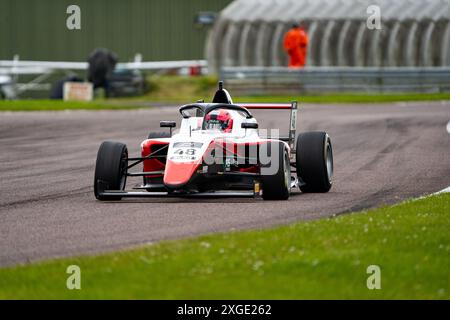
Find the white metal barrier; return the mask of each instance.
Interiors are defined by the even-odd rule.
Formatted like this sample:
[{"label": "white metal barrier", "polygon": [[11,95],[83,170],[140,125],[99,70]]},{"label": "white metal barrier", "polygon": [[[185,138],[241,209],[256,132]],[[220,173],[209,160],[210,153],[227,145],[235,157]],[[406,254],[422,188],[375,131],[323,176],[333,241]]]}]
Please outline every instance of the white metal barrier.
[{"label": "white metal barrier", "polygon": [[221,71],[221,79],[226,80],[227,87],[235,93],[242,94],[277,94],[307,92],[350,92],[354,91],[373,92],[450,92],[450,67],[392,67],[386,68],[364,67],[309,67],[302,69],[292,69],[284,67],[224,67]]}]

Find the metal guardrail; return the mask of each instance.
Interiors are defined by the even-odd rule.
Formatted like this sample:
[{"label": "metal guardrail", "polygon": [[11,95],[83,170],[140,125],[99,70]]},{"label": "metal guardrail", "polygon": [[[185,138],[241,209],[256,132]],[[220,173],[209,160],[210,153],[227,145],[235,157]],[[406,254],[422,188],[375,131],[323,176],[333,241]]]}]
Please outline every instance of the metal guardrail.
[{"label": "metal guardrail", "polygon": [[450,92],[450,67],[425,67],[421,68],[411,67],[393,67],[387,68],[365,67],[308,67],[301,69],[292,69],[284,67],[223,67],[221,71],[221,79],[225,80],[228,88],[236,94],[285,94],[309,92],[313,93],[330,92]]},{"label": "metal guardrail", "polygon": [[[15,60],[0,60],[0,68],[10,68],[8,69],[4,69],[10,73],[16,73],[21,71],[21,68],[29,68],[29,70],[37,70],[33,73],[41,73],[40,70],[53,70],[57,69],[62,70],[85,70],[89,67],[87,62],[77,62],[55,61],[37,61]],[[130,69],[149,70],[172,69],[186,68],[195,66],[202,67],[207,67],[207,60],[180,60],[178,61],[140,61],[125,63],[118,63],[116,67],[119,69]]]},{"label": "metal guardrail", "polygon": [[[89,65],[88,62],[47,61],[35,61],[19,60],[17,55],[13,60],[0,60],[0,99],[4,98],[15,99],[22,93],[29,90],[41,90],[48,91],[51,87],[51,83],[41,83],[46,80],[56,71],[62,71],[69,75],[73,70],[82,71],[87,70]],[[119,63],[115,66],[117,70],[131,70],[156,71],[191,68],[207,68],[207,60],[181,60],[179,61],[138,61],[126,63]],[[33,79],[27,83],[17,83],[18,76],[33,76]]]}]

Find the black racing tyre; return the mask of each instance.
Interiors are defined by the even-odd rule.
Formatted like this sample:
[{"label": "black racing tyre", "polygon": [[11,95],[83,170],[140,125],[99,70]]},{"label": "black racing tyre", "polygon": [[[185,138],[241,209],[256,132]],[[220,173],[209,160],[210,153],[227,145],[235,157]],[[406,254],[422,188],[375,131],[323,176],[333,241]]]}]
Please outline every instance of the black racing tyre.
[{"label": "black racing tyre", "polygon": [[[261,145],[260,150],[260,155],[267,156],[270,160],[269,164],[261,165],[261,180],[263,193],[262,198],[265,200],[286,200],[289,198],[291,187],[291,176],[290,163],[288,151],[284,143],[280,142],[269,142],[269,143]],[[272,156],[272,151],[276,151],[274,153]]]},{"label": "black racing tyre", "polygon": [[329,191],[332,185],[333,167],[333,155],[331,141],[327,133],[323,132],[307,132],[298,135],[296,150],[296,161],[297,175],[300,180],[300,190],[305,193],[324,193]]},{"label": "black racing tyre", "polygon": [[127,165],[128,153],[126,145],[118,142],[105,141],[101,145],[98,151],[95,171],[94,186],[94,193],[96,198],[103,201],[114,200],[121,200],[122,196],[105,196],[101,193],[106,190],[125,190],[127,171]]},{"label": "black racing tyre", "polygon": [[171,136],[169,132],[150,132],[148,136],[148,139],[152,139],[165,138],[170,138]]}]

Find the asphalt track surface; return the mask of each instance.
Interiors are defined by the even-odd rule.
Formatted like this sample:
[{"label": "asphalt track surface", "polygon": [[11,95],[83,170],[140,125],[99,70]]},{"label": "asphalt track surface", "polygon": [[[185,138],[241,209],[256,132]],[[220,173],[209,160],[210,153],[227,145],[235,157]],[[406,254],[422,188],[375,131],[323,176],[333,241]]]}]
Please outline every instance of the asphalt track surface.
[{"label": "asphalt track surface", "polygon": [[[102,140],[114,140],[126,143],[131,154],[138,153],[140,143],[150,131],[159,130],[159,120],[179,119],[176,107],[121,111],[97,111],[0,113],[0,265],[10,265],[54,257],[96,253],[136,246],[157,241],[239,229],[251,229],[321,218],[352,211],[388,204],[438,191],[450,185],[450,135],[445,128],[450,120],[450,102],[411,103],[356,105],[303,105],[299,114],[298,127],[300,131],[325,130],[331,135],[334,151],[335,168],[334,185],[328,194],[303,194],[296,190],[288,201],[278,202],[255,199],[187,199],[169,198],[131,199],[110,203],[96,201],[93,194],[93,175],[97,150]],[[289,114],[279,111],[254,111],[261,128],[286,128]]]}]

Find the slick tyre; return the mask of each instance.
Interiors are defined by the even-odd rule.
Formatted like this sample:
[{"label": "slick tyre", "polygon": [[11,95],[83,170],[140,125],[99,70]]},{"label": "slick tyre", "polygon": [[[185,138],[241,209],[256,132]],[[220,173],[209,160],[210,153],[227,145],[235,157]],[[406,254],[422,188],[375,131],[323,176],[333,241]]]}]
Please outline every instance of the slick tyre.
[{"label": "slick tyre", "polygon": [[287,148],[283,142],[270,142],[261,146],[260,150],[262,157],[267,157],[269,163],[261,166],[261,178],[263,193],[262,198],[265,200],[286,200],[289,198],[291,189],[291,175],[289,155]]},{"label": "slick tyre", "polygon": [[329,191],[332,185],[333,167],[333,155],[331,141],[327,133],[323,132],[307,132],[298,135],[296,150],[296,162],[297,174],[300,181],[300,190],[305,193],[324,193]]},{"label": "slick tyre", "polygon": [[108,195],[110,196],[103,195],[103,191],[110,190],[121,191],[125,189],[127,173],[127,165],[128,153],[126,145],[117,142],[105,141],[101,145],[98,151],[95,170],[94,187],[94,192],[96,199],[104,201],[114,201],[121,200],[121,196]]}]

